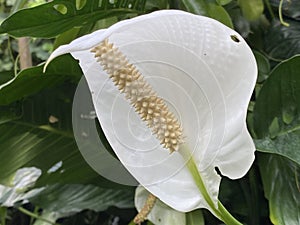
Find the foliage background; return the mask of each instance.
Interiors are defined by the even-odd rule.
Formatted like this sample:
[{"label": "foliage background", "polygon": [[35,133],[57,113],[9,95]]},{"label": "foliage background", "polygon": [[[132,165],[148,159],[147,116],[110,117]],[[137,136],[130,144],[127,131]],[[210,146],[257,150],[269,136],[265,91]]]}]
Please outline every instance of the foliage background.
[{"label": "foliage background", "polygon": [[[249,106],[247,124],[257,148],[256,159],[248,174],[242,179],[233,181],[224,178],[221,185],[220,199],[235,216],[245,224],[252,225],[262,224],[289,225],[300,225],[300,169],[300,55],[300,13],[300,2],[295,0],[126,0],[55,0],[51,1],[37,0],[0,0],[0,82],[0,224],[21,224],[60,224],[64,225],[103,224],[129,224],[136,212],[133,204],[134,188],[115,184],[101,177],[89,167],[80,154],[73,137],[71,120],[72,100],[77,84],[83,74],[75,60],[69,55],[61,56],[51,63],[45,74],[42,73],[43,64],[52,50],[80,36],[101,28],[105,28],[118,21],[161,9],[179,9],[214,18],[238,31],[247,41],[253,50],[257,60],[259,72],[256,88]],[[222,224],[205,210],[198,210],[187,214],[187,224]],[[29,49],[31,66],[25,68],[20,65],[22,48]],[[20,45],[20,38],[28,37],[25,45]],[[204,216],[205,222],[200,218]]]}]

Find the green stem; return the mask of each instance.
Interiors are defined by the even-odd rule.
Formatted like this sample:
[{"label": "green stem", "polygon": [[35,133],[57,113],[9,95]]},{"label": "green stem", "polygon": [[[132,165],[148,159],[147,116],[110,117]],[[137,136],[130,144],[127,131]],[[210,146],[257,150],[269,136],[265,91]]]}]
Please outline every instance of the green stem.
[{"label": "green stem", "polygon": [[219,200],[218,202],[218,206],[219,212],[220,212],[222,216],[222,220],[225,224],[230,225],[241,225],[243,224],[239,222],[236,218],[232,216],[222,204]]},{"label": "green stem", "polygon": [[207,190],[204,183],[200,173],[199,172],[195,162],[187,146],[183,144],[181,151],[182,156],[187,160],[187,167],[191,173],[196,184],[200,192],[203,196],[205,200],[208,204],[209,206],[212,210],[215,215],[227,225],[243,225],[231,215],[222,204],[219,200],[218,203],[218,207],[217,209]]},{"label": "green stem", "polygon": [[0,220],[1,224],[0,222],[1,225],[5,225],[6,223],[7,208],[3,207],[0,207],[0,214],[1,222]]},{"label": "green stem", "polygon": [[22,207],[18,207],[17,209],[21,212],[31,217],[36,219],[41,220],[50,224],[55,225],[59,225],[56,223],[51,221],[39,216],[39,215],[36,214],[30,211],[29,211]]},{"label": "green stem", "polygon": [[275,17],[275,16],[270,3],[269,0],[265,0],[265,3],[269,12],[272,19],[272,21]]},{"label": "green stem", "polygon": [[279,17],[281,24],[288,27],[289,25],[289,23],[284,22],[282,14],[282,10],[283,0],[280,0],[279,7],[278,12],[279,10]]}]

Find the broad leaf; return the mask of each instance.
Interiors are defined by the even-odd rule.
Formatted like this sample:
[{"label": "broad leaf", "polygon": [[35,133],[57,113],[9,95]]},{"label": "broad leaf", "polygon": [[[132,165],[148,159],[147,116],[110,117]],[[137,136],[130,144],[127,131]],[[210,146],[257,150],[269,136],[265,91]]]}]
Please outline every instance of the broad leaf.
[{"label": "broad leaf", "polygon": [[256,140],[256,146],[259,151],[275,153],[278,154],[283,155],[291,159],[300,164],[300,150],[299,146],[300,140],[300,88],[299,90],[300,82],[299,70],[300,64],[300,56],[296,56],[280,64],[273,70],[261,89],[255,105],[253,114],[254,118],[254,129],[257,136],[260,140]]},{"label": "broad leaf", "polygon": [[285,157],[293,161],[299,165],[300,165],[300,148],[299,150],[300,142],[300,132],[298,131],[288,134],[288,133],[278,136],[274,139],[269,138],[267,137],[263,139],[257,140],[255,140],[255,144],[258,151],[263,152],[277,154]]},{"label": "broad leaf", "polygon": [[300,41],[299,37],[300,33],[299,25],[300,27],[300,22],[291,20],[285,20],[285,22],[290,23],[288,27],[281,24],[279,20],[274,20],[270,28],[267,32],[265,38],[265,50],[269,57],[273,59],[280,60],[287,59],[297,54],[300,54]]},{"label": "broad leaf", "polygon": [[269,200],[270,218],[274,225],[299,225],[300,221],[300,189],[299,185],[300,177],[300,166],[283,157],[267,154],[269,155],[263,154],[265,155],[260,154],[259,161],[259,165],[262,177],[263,185],[265,193],[265,197]]},{"label": "broad leaf", "polygon": [[76,213],[81,211],[85,209],[90,209],[96,211],[102,211],[106,210],[109,206],[115,206],[119,208],[130,208],[134,207],[133,197],[135,192],[132,190],[120,190],[106,189],[98,187],[93,185],[71,184],[67,184],[65,185],[51,185],[43,190],[33,197],[29,199],[31,202],[49,212],[53,212],[57,213],[60,217]]},{"label": "broad leaf", "polygon": [[209,15],[208,8],[207,4],[205,0],[181,0],[182,4],[187,11],[192,13],[200,15],[207,16]]},{"label": "broad leaf", "polygon": [[55,0],[33,8],[24,9],[17,12],[5,20],[0,27],[0,33],[7,33],[16,37],[28,36],[35,37],[42,37],[46,38],[53,37],[76,26],[84,26],[90,23],[93,23],[101,19],[114,16],[135,15],[143,11],[145,3],[145,0],[126,1],[119,0],[112,3],[108,0],[101,1],[97,0],[84,1],[84,4],[78,5],[76,0]]},{"label": "broad leaf", "polygon": [[12,71],[6,71],[4,72],[0,72],[0,86],[5,83],[14,78],[14,72]]},{"label": "broad leaf", "polygon": [[225,9],[221,6],[214,3],[209,3],[208,6],[209,17],[213,18],[219,21],[229,27],[233,29],[233,24],[231,19],[229,15]]},{"label": "broad leaf", "polygon": [[222,6],[215,3],[207,3],[206,1],[200,0],[186,1],[188,0],[182,0],[182,4],[184,9],[189,12],[199,15],[207,16],[215,19],[221,22],[231,28],[233,28],[233,25],[230,17],[226,11]]},{"label": "broad leaf", "polygon": [[36,168],[33,167],[29,168],[24,168],[20,169],[16,172],[8,186],[6,186],[0,185],[0,206],[10,207],[14,206],[17,203],[26,201],[27,199],[28,198],[33,196],[41,191],[41,189],[37,189],[28,191],[34,184],[38,178],[41,174],[41,171]]},{"label": "broad leaf", "polygon": [[[118,190],[102,188],[93,185],[73,184],[67,184],[63,185],[57,184],[39,188],[32,189],[36,181],[41,174],[41,170],[33,167],[29,168],[23,168],[18,170],[13,177],[8,187],[6,186],[0,185],[0,206],[11,207],[30,202],[43,209],[43,218],[51,219],[51,221],[55,221],[59,218],[71,215],[86,209],[97,211],[105,211],[108,207],[113,206],[120,208],[133,208],[134,206],[133,202],[134,190],[132,189],[124,190]],[[51,215],[51,218],[48,218],[47,214]]]},{"label": "broad leaf", "polygon": [[[1,161],[0,174],[0,184],[8,184],[11,176],[13,176],[16,170],[25,166],[33,166],[42,170],[42,174],[37,185],[42,187],[46,184],[61,183],[83,183],[105,185],[112,185],[112,183],[107,181],[102,178],[87,165],[77,148],[71,129],[71,117],[72,99],[75,87],[70,82],[43,92],[41,92],[37,95],[26,99],[25,101],[8,106],[0,110],[0,118],[6,117],[0,126],[0,157]],[[10,115],[8,112],[8,107],[12,107]],[[113,186],[118,187],[114,184]]]},{"label": "broad leaf", "polygon": [[10,80],[0,85],[0,105],[6,105],[42,90],[59,84],[67,80],[79,80],[82,73],[80,68],[75,60],[69,55],[66,55],[59,58],[48,67],[47,71],[43,74],[43,65],[38,66],[29,68],[21,71],[17,76]]}]

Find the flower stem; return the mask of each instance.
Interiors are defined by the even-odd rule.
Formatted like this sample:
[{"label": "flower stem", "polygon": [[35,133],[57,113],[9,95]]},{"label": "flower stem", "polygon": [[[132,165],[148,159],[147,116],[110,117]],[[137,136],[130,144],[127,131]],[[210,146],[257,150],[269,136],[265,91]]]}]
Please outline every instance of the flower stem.
[{"label": "flower stem", "polygon": [[4,207],[0,207],[0,225],[5,225],[6,223],[7,210],[8,209]]},{"label": "flower stem", "polygon": [[54,222],[44,218],[22,207],[18,207],[17,209],[21,212],[33,218],[43,221],[52,225],[58,225],[58,224]]},{"label": "flower stem", "polygon": [[279,13],[279,18],[282,25],[289,27],[289,23],[288,23],[283,20],[282,11],[283,0],[280,0],[278,11]]},{"label": "flower stem", "polygon": [[270,4],[269,0],[265,0],[265,3],[269,12],[272,19],[276,18],[275,17],[274,13]]},{"label": "flower stem", "polygon": [[243,225],[231,215],[222,204],[219,200],[218,203],[217,209],[207,190],[204,183],[200,173],[199,172],[193,157],[192,156],[189,150],[186,145],[183,145],[183,147],[181,153],[184,158],[188,160],[186,165],[190,172],[200,192],[203,196],[205,200],[215,215],[227,225]]}]

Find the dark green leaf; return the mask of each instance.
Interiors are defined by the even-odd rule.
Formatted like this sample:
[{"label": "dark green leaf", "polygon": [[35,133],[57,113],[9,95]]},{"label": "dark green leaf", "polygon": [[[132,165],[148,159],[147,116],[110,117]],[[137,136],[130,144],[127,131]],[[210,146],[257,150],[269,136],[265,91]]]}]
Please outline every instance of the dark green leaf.
[{"label": "dark green leaf", "polygon": [[14,72],[12,71],[7,71],[5,72],[0,72],[0,86],[5,83],[14,78]]},{"label": "dark green leaf", "polygon": [[57,212],[60,216],[73,214],[81,211],[85,209],[90,209],[96,211],[102,211],[106,210],[109,206],[115,206],[119,208],[133,208],[134,206],[133,200],[134,194],[134,190],[120,190],[106,189],[91,185],[73,184],[69,184],[65,185],[52,185],[46,188],[38,194],[28,200],[31,202],[49,212]]},{"label": "dark green leaf", "polygon": [[250,23],[242,14],[241,9],[237,6],[233,6],[233,7],[228,9],[228,13],[229,13],[231,18],[234,25],[234,29],[240,34],[244,37],[247,37],[249,34],[251,30],[250,29]]},{"label": "dark green leaf", "polygon": [[285,20],[285,22],[289,23],[289,27],[282,25],[279,20],[274,20],[270,28],[267,32],[265,38],[265,50],[268,55],[271,59],[280,60],[287,59],[297,54],[300,54],[300,22],[289,20]]},{"label": "dark green leaf", "polygon": [[212,2],[207,2],[202,0],[198,0],[192,1],[182,0],[182,3],[184,7],[187,11],[198,15],[202,15],[210,17],[217,20],[221,22],[229,27],[233,28],[233,25],[230,17],[226,10],[220,5],[217,4]]},{"label": "dark green leaf", "polygon": [[[10,119],[0,125],[0,157],[1,161],[0,174],[0,183],[6,184],[18,169],[24,167],[36,167],[42,170],[42,174],[38,181],[38,186],[43,186],[49,184],[60,183],[64,184],[69,183],[95,184],[113,186],[117,187],[117,184],[113,184],[101,177],[89,167],[79,152],[72,133],[72,100],[76,86],[70,83],[66,83],[63,85],[41,92],[37,95],[30,97],[16,105],[22,110],[19,119]],[[1,110],[0,115],[5,114],[6,110]],[[13,108],[14,104],[9,106]]]},{"label": "dark green leaf", "polygon": [[260,140],[256,140],[256,144],[259,151],[275,153],[285,156],[300,164],[300,150],[299,146],[300,140],[300,78],[299,74],[300,62],[300,56],[296,56],[279,64],[271,73],[269,77],[265,82],[259,93],[254,109],[253,115],[254,119],[254,129],[257,136]]},{"label": "dark green leaf", "polygon": [[288,134],[284,134],[276,137],[275,139],[267,138],[267,137],[263,139],[259,140],[255,140],[256,149],[261,152],[263,152],[281,155],[286,157],[293,161],[299,165],[300,165],[300,156],[299,152],[300,140],[300,130],[297,132]]},{"label": "dark green leaf", "polygon": [[221,6],[214,3],[210,3],[206,6],[208,6],[208,13],[209,17],[210,17],[217,20],[231,28],[233,28],[233,24],[231,19],[229,15],[225,9]]},{"label": "dark green leaf", "polygon": [[76,5],[77,0],[55,0],[33,8],[20,10],[5,20],[0,27],[0,33],[7,33],[16,37],[28,36],[35,37],[41,37],[46,38],[53,37],[70,29],[76,26],[85,26],[88,24],[93,23],[101,19],[114,16],[129,15],[129,14],[134,15],[143,11],[145,6],[145,0],[134,1],[133,3],[129,1],[115,1],[112,4],[110,0],[94,1],[85,1],[84,5]]},{"label": "dark green leaf", "polygon": [[258,66],[258,82],[260,83],[267,79],[268,76],[270,72],[270,64],[267,58],[262,54],[256,51],[254,51],[254,55]]},{"label": "dark green leaf", "polygon": [[205,0],[181,0],[182,3],[185,9],[189,12],[199,15],[208,16],[209,14],[208,9],[209,11],[208,6]]},{"label": "dark green leaf", "polygon": [[145,7],[146,11],[150,11],[162,9],[166,9],[168,6],[168,0],[151,0],[149,1],[150,0],[146,1],[146,3]]},{"label": "dark green leaf", "polygon": [[260,154],[259,161],[259,165],[262,177],[263,185],[265,193],[265,197],[269,200],[270,218],[274,225],[299,225],[300,219],[300,215],[299,211],[300,207],[300,189],[299,185],[300,177],[300,170],[299,166],[294,163],[283,157],[273,155],[269,154],[268,155],[264,154],[265,155]]},{"label": "dark green leaf", "polygon": [[42,90],[61,83],[66,80],[78,80],[82,73],[77,61],[73,59],[70,55],[65,55],[56,59],[50,64],[45,73],[43,73],[43,65],[33,67],[23,70],[17,75],[13,81],[6,85],[0,86],[0,105],[6,105]]},{"label": "dark green leaf", "polygon": [[186,213],[186,225],[203,225],[205,224],[203,215],[201,210],[197,210],[190,212]]},{"label": "dark green leaf", "polygon": [[[296,56],[279,64],[271,73],[269,77],[265,82],[256,101],[254,112],[254,121],[255,131],[258,137],[261,138],[269,135],[271,126],[274,121],[278,120],[278,129],[275,133],[282,135],[292,132],[299,126],[300,120],[300,80],[299,72],[300,62],[300,56]],[[271,129],[273,132],[274,134],[274,129]]]},{"label": "dark green leaf", "polygon": [[64,32],[59,35],[58,36],[55,40],[53,48],[55,49],[59,47],[61,45],[68,44],[72,41],[78,37],[78,33],[80,32],[80,28],[79,27],[75,27],[71,29]]}]

